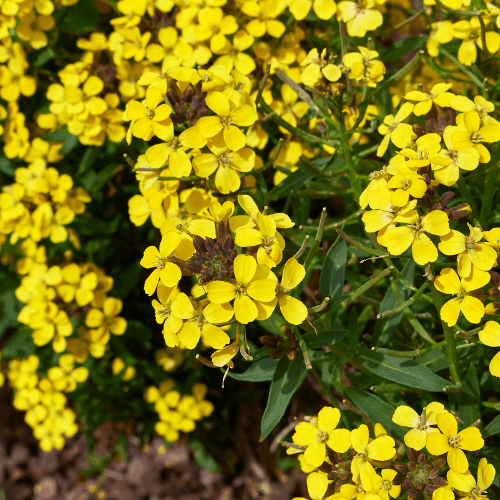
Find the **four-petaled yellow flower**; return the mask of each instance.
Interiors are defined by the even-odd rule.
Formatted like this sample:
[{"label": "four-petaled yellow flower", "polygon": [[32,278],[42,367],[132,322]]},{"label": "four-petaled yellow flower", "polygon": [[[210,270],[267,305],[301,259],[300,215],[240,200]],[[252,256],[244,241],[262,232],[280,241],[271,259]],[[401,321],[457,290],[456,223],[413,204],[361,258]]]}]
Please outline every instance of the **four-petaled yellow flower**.
[{"label": "four-petaled yellow flower", "polygon": [[305,447],[304,458],[307,463],[315,467],[320,467],[326,459],[326,446],[338,453],[343,453],[351,447],[350,434],[347,429],[336,429],[340,419],[340,411],[336,408],[328,407],[324,407],[318,414],[317,420],[314,424],[309,422],[300,422],[295,428],[295,432],[292,437],[293,442],[297,445]]},{"label": "four-petaled yellow flower", "polygon": [[458,426],[456,418],[449,412],[438,414],[436,419],[438,428],[441,432],[428,434],[426,445],[428,451],[433,455],[438,456],[447,453],[447,458],[448,464],[452,470],[462,474],[468,470],[469,463],[463,450],[472,451],[476,451],[480,449],[484,446],[484,440],[482,439],[480,430],[476,427],[469,427],[458,432]]},{"label": "four-petaled yellow flower", "polygon": [[144,252],[143,257],[140,262],[141,266],[147,268],[155,268],[145,282],[144,287],[145,291],[148,295],[152,295],[156,291],[159,279],[166,287],[176,287],[182,275],[181,269],[174,263],[167,260],[172,257],[181,240],[181,234],[175,231],[171,231],[162,237],[160,244],[159,249],[153,246],[149,246]]},{"label": "four-petaled yellow flower", "polygon": [[250,105],[246,104],[238,107],[221,92],[216,91],[210,93],[205,100],[207,106],[217,115],[203,117],[198,120],[197,125],[200,134],[206,138],[212,138],[222,131],[222,137],[227,147],[233,151],[237,151],[241,149],[245,146],[245,136],[243,132],[239,127],[244,127],[253,125],[256,119],[256,113]]},{"label": "four-petaled yellow flower", "polygon": [[234,261],[234,266],[235,284],[223,281],[212,281],[208,286],[208,299],[215,304],[226,304],[234,299],[234,311],[236,320],[242,324],[246,324],[255,320],[259,316],[259,311],[256,303],[272,301],[276,297],[275,282],[262,276],[267,276],[266,268],[258,265],[254,257],[246,255],[238,255]]},{"label": "four-petaled yellow flower", "polygon": [[426,443],[427,434],[433,432],[438,432],[438,430],[431,426],[436,425],[436,419],[438,414],[445,412],[444,405],[438,402],[433,402],[425,407],[421,415],[420,415],[412,408],[406,405],[398,406],[395,411],[392,418],[393,422],[404,427],[411,427],[412,429],[405,434],[404,439],[406,446],[415,450],[419,451],[425,447]]},{"label": "four-petaled yellow flower", "polygon": [[489,281],[489,274],[478,272],[474,270],[469,278],[460,278],[454,270],[450,268],[444,268],[434,281],[434,285],[441,293],[451,294],[456,296],[444,304],[440,311],[440,316],[450,327],[456,325],[461,311],[469,322],[476,324],[480,322],[485,313],[483,302],[478,297],[474,296],[474,292],[486,285]]},{"label": "four-petaled yellow flower", "polygon": [[436,261],[438,257],[438,252],[436,247],[426,233],[437,235],[445,235],[450,231],[448,217],[443,211],[435,210],[420,218],[415,210],[403,213],[394,218],[393,223],[405,222],[408,225],[399,227],[389,227],[384,236],[384,245],[386,245],[389,252],[394,255],[400,255],[404,252],[411,246],[413,258],[417,264],[422,265]]}]

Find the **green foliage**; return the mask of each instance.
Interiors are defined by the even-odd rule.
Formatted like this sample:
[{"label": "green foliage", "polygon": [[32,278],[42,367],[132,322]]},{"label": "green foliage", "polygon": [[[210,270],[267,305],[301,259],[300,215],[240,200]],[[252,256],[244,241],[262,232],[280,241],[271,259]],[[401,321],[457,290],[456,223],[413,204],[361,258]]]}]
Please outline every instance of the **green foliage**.
[{"label": "green foliage", "polygon": [[285,358],[280,359],[273,376],[269,392],[269,396],[262,420],[260,440],[265,439],[279,422],[282,418],[288,406],[293,395],[300,386],[307,373],[304,364],[303,356],[299,355],[295,360],[291,362]]}]

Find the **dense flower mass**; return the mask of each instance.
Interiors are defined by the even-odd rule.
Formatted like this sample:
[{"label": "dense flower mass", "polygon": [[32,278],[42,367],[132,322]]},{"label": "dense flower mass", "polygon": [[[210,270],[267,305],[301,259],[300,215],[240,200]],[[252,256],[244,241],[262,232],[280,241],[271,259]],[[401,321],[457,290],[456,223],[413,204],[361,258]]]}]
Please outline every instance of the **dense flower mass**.
[{"label": "dense flower mass", "polygon": [[[288,455],[300,453],[299,458],[302,470],[308,474],[307,489],[311,499],[360,499],[387,500],[391,498],[418,498],[421,492],[434,499],[455,499],[454,492],[486,495],[486,490],[492,483],[495,473],[493,465],[488,463],[485,457],[479,462],[477,483],[472,474],[464,451],[478,451],[485,445],[478,427],[471,426],[458,432],[456,417],[447,411],[441,403],[431,402],[423,411],[422,416],[409,406],[397,406],[392,419],[395,424],[414,428],[405,435],[406,452],[396,451],[394,440],[379,423],[375,424],[375,437],[371,439],[368,427],[364,423],[350,431],[346,429],[335,429],[341,417],[341,413],[337,408],[325,407],[315,416],[308,416],[296,426],[292,437],[293,443],[286,443]],[[446,472],[442,470],[446,462],[443,457],[446,452],[450,469]],[[475,498],[471,494],[466,498]],[[293,500],[304,500],[297,497]]]},{"label": "dense flower mass", "polygon": [[[206,419],[218,411],[209,398],[229,399],[209,390],[203,365],[242,381],[272,383],[262,419],[261,441],[269,435],[284,415],[297,419],[286,453],[298,456],[312,500],[485,499],[494,486],[496,448],[488,448],[490,436],[500,433],[497,416],[500,369],[500,352],[490,356],[489,347],[500,347],[500,223],[498,187],[500,7],[492,3],[463,0],[236,0],[181,1],[177,0],[0,0],[0,129],[1,134],[0,251],[0,311],[8,313],[0,321],[0,384],[12,387],[14,406],[23,412],[42,450],[59,449],[80,430],[90,435],[109,409],[115,419],[151,419],[140,428],[173,442],[198,429],[211,436],[213,427]],[[300,390],[289,414],[286,409],[303,380],[332,404],[320,409]],[[217,416],[227,420],[232,408]]]}]

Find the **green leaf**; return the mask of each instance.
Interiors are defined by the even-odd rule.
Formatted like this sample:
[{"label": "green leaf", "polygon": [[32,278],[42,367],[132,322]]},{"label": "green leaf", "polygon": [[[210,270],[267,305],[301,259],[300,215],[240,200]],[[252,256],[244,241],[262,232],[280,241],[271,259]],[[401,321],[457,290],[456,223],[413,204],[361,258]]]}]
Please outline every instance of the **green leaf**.
[{"label": "green leaf", "polygon": [[301,352],[292,363],[286,358],[280,359],[276,368],[270,389],[269,396],[262,420],[261,429],[260,441],[264,440],[281,420],[290,401],[293,395],[302,383],[307,373]]},{"label": "green leaf", "polygon": [[236,380],[251,382],[260,382],[273,380],[274,375],[279,359],[264,358],[260,360],[252,363],[251,365],[244,373],[240,374],[229,371],[228,376]]},{"label": "green leaf", "polygon": [[283,317],[275,313],[273,313],[268,319],[264,320],[258,321],[258,324],[266,331],[272,334],[277,334],[281,335],[281,331],[280,329],[281,325],[286,324],[286,322]]},{"label": "green leaf", "polygon": [[449,363],[446,355],[438,348],[436,348],[423,354],[417,361],[422,365],[427,366],[430,370],[434,372],[438,372],[449,367]]},{"label": "green leaf", "polygon": [[[338,377],[340,377],[343,368],[347,362],[349,358],[349,354],[345,354],[345,355],[335,361],[331,363],[322,365],[322,371],[321,378],[326,386],[334,386],[339,391],[339,385],[335,385],[334,383]],[[344,386],[343,385],[340,381],[340,386]]]},{"label": "green leaf", "polygon": [[357,345],[358,341],[358,316],[356,308],[357,307],[353,307],[349,316],[348,326],[349,328],[349,344],[353,347]]},{"label": "green leaf", "polygon": [[493,435],[500,434],[500,415],[496,415],[493,419],[484,429],[482,433],[484,437],[488,437]]},{"label": "green leaf", "polygon": [[194,458],[197,464],[201,467],[214,474],[220,473],[221,471],[220,467],[217,463],[215,459],[208,453],[205,447],[202,442],[194,438],[190,438],[188,442],[190,447],[194,452]]},{"label": "green leaf", "polygon": [[320,348],[332,345],[342,340],[347,334],[347,330],[339,330],[335,331],[321,331],[317,333],[310,333],[303,336],[303,338],[307,345],[308,349],[320,349]]},{"label": "green leaf", "polygon": [[294,189],[303,188],[306,182],[313,178],[314,174],[302,167],[290,175],[276,186],[268,194],[270,200],[275,200],[293,193],[291,193]]},{"label": "green leaf", "polygon": [[406,55],[419,48],[421,43],[420,37],[410,37],[408,38],[391,44],[391,48],[383,54],[381,55],[380,60],[385,63],[391,61],[397,60]]},{"label": "green leaf", "polygon": [[32,329],[25,327],[17,330],[13,335],[9,337],[2,351],[2,357],[9,358],[17,358],[21,359],[35,352],[36,348],[32,338]]},{"label": "green leaf", "polygon": [[480,402],[480,388],[477,371],[474,364],[471,363],[469,370],[468,370],[466,378],[462,380],[464,386],[463,388],[461,401],[459,405],[460,418],[463,420],[465,425],[469,426],[477,420],[481,418],[481,411],[479,406]]},{"label": "green leaf", "polygon": [[14,293],[15,289],[19,286],[19,280],[13,277],[2,273],[0,276],[0,280],[2,284],[2,293],[0,295],[0,338],[2,337],[8,328],[17,324],[17,317],[21,307],[21,302],[18,301]]},{"label": "green leaf", "polygon": [[359,353],[355,356],[357,361],[362,364],[365,368],[374,374],[388,380],[411,387],[434,392],[442,392],[445,387],[449,385],[449,382],[443,378],[435,374],[428,368],[411,359],[390,356],[365,348],[361,348]]},{"label": "green leaf", "polygon": [[0,157],[0,172],[1,172],[9,176],[14,177],[15,173],[15,167],[12,161],[4,157]]},{"label": "green leaf", "polygon": [[331,247],[328,251],[324,261],[320,277],[320,284],[319,288],[320,292],[324,297],[328,296],[332,298],[341,294],[343,288],[345,276],[345,269],[347,258],[347,243],[343,240],[339,238],[336,244]]},{"label": "green leaf", "polygon": [[100,147],[96,146],[88,146],[85,151],[80,161],[79,168],[78,172],[80,173],[84,172],[90,168],[97,159],[99,155],[100,151]]},{"label": "green leaf", "polygon": [[80,34],[95,31],[99,18],[99,12],[93,0],[80,0],[75,4],[64,9],[62,20],[58,21],[58,28],[74,34]]},{"label": "green leaf", "polygon": [[352,386],[345,386],[345,392],[357,408],[363,412],[369,419],[372,424],[379,423],[382,425],[391,436],[396,437],[401,441],[406,431],[392,421],[392,415],[394,414],[395,408],[383,401],[378,397],[356,387]]},{"label": "green leaf", "polygon": [[31,64],[31,67],[38,68],[42,67],[49,61],[57,57],[52,47],[46,47],[41,50],[34,51],[35,55]]},{"label": "green leaf", "polygon": [[260,360],[269,356],[273,349],[272,349],[268,347],[260,347],[256,352],[252,352],[253,361],[254,363]]},{"label": "green leaf", "polygon": [[[378,319],[375,324],[374,336],[375,338],[374,345],[381,346],[386,344],[395,329],[399,324],[404,316],[404,312],[399,313],[382,319]],[[400,303],[397,298],[392,287],[389,287],[379,308],[379,314],[396,308]],[[415,269],[415,264],[413,260],[409,260],[404,266],[401,272],[402,276],[409,282],[413,284]],[[400,280],[396,280],[395,284],[400,292],[402,303],[408,299],[410,291]]]}]

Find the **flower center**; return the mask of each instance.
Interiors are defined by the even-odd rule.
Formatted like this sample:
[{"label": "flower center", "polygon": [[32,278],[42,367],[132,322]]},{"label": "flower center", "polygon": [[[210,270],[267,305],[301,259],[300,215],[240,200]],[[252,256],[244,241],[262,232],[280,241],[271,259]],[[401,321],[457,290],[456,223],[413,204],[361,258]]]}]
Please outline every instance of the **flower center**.
[{"label": "flower center", "polygon": [[453,448],[458,448],[462,447],[460,445],[461,438],[459,435],[455,435],[449,439],[449,446]]},{"label": "flower center", "polygon": [[388,480],[384,480],[381,484],[380,482],[381,489],[388,490],[390,490],[392,486],[391,482]]}]

